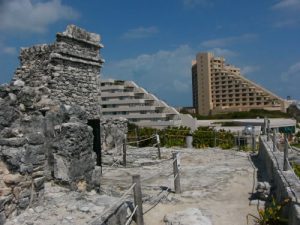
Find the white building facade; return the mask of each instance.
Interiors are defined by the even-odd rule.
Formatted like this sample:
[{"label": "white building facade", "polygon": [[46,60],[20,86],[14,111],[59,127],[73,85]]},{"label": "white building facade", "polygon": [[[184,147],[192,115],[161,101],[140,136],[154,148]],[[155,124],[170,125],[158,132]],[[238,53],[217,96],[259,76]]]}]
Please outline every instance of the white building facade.
[{"label": "white building facade", "polygon": [[141,127],[150,127],[162,129],[171,126],[181,126],[181,119],[180,114],[175,108],[171,107],[164,102],[137,85],[135,82],[131,81],[116,80],[110,79],[105,80],[101,80],[101,106],[102,116],[105,118],[118,118],[122,117],[127,119],[128,121],[137,125]]}]

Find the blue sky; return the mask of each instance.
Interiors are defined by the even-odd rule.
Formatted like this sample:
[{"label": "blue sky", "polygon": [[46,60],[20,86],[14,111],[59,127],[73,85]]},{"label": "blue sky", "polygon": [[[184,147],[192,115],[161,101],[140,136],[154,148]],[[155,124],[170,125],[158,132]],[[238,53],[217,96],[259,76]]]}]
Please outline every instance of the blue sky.
[{"label": "blue sky", "polygon": [[240,67],[245,76],[284,98],[288,95],[295,99],[300,99],[298,88],[300,80],[300,0],[180,0],[54,0],[0,0],[0,83],[9,82],[16,68],[19,64],[18,57],[20,48],[43,43],[51,43],[55,41],[55,33],[64,31],[67,24],[75,24],[84,28],[89,31],[100,34],[105,48],[100,51],[106,62],[101,72],[101,77],[119,79],[132,80],[168,103],[174,106],[190,106],[192,103],[190,66],[197,52],[204,51],[211,51],[218,55],[226,57],[227,62]]}]

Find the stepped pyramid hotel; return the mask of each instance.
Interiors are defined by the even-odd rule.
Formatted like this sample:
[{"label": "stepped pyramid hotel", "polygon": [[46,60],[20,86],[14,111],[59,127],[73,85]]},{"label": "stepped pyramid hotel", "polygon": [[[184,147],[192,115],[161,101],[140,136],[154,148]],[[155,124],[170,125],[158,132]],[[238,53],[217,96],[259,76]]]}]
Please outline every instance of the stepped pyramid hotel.
[{"label": "stepped pyramid hotel", "polygon": [[193,105],[199,115],[207,115],[237,111],[247,111],[251,109],[279,110],[284,112],[288,106],[288,102],[255,83],[247,79],[240,74],[240,69],[232,65],[226,65],[224,57],[216,57],[211,53],[200,53],[196,55],[196,60],[192,62],[192,71]]},{"label": "stepped pyramid hotel", "polygon": [[101,80],[101,102],[102,114],[104,118],[117,118],[121,117],[125,118],[130,122],[134,123],[139,126],[143,127],[147,127],[162,128],[170,126],[181,126],[181,118],[179,112],[174,108],[166,104],[164,101],[160,100],[155,96],[144,89],[138,86],[135,82],[131,81],[116,80],[110,79],[105,80]]}]

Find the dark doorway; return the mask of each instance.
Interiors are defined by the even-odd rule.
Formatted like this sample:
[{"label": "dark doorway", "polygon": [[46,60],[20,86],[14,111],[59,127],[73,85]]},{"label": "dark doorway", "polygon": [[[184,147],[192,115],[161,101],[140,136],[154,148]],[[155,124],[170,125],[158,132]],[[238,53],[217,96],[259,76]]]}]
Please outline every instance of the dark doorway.
[{"label": "dark doorway", "polygon": [[88,125],[92,127],[93,129],[93,137],[94,135],[93,144],[93,149],[95,152],[97,156],[97,166],[102,166],[101,148],[101,144],[100,129],[100,120],[96,119],[92,119],[94,120],[88,120]]}]

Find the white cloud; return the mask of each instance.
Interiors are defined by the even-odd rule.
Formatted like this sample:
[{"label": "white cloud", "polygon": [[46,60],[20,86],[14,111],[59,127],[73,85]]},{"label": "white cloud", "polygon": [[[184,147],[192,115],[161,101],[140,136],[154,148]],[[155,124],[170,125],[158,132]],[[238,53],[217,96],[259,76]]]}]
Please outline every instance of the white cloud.
[{"label": "white cloud", "polygon": [[192,7],[199,6],[212,6],[213,4],[212,0],[183,0],[183,2],[184,6],[194,8]]},{"label": "white cloud", "polygon": [[292,99],[300,99],[299,91],[300,75],[300,61],[298,61],[290,66],[287,70],[287,71],[282,73],[281,76],[281,85],[277,85],[280,86],[282,88],[281,92],[286,96],[288,95],[292,97]]},{"label": "white cloud", "polygon": [[201,44],[202,47],[213,48],[221,47],[225,47],[230,45],[238,43],[243,42],[251,41],[257,38],[257,36],[258,35],[249,33],[250,34],[245,34],[238,36],[234,36],[230,37],[213,39],[204,41]]},{"label": "white cloud", "polygon": [[[288,81],[292,81],[292,83],[295,83],[295,80],[293,79],[299,79],[300,77],[300,62],[298,62],[290,66],[286,72],[282,73],[281,77],[283,81],[288,82]],[[296,82],[298,87],[299,82]]]},{"label": "white cloud", "polygon": [[0,40],[0,55],[16,55],[17,53],[17,51],[15,47],[7,46],[5,44],[3,40]]},{"label": "white cloud", "polygon": [[273,22],[273,27],[278,28],[286,28],[299,27],[300,18],[299,14],[300,10],[300,0],[279,0],[278,2],[271,7],[271,9],[278,12],[278,17],[274,23]]},{"label": "white cloud", "polygon": [[227,57],[233,57],[238,55],[239,54],[233,51],[228,49],[218,48],[214,48],[207,51],[212,52],[217,56],[222,56],[226,58]]},{"label": "white cloud", "polygon": [[127,39],[135,39],[146,38],[152,36],[157,33],[158,33],[158,31],[157,27],[153,26],[149,27],[141,27],[133,29],[131,29],[122,35],[122,38]]},{"label": "white cloud", "polygon": [[169,51],[161,50],[152,54],[143,54],[134,58],[122,59],[124,60],[109,63],[103,68],[103,72],[106,78],[113,78],[127,80],[132,80],[136,82],[147,90],[155,94],[160,98],[165,99],[169,102],[177,102],[178,98],[186,98],[185,104],[191,100],[191,62],[195,57],[195,51],[187,45],[182,45],[177,48]]},{"label": "white cloud", "polygon": [[190,90],[190,82],[183,82],[178,80],[174,80],[173,83],[174,88],[175,86],[175,90],[182,92],[186,92],[186,91]]},{"label": "white cloud", "polygon": [[245,76],[246,75],[250,74],[254,72],[256,72],[260,70],[260,66],[253,66],[249,65],[247,66],[243,66],[241,69],[241,74]]},{"label": "white cloud", "polygon": [[274,23],[274,27],[279,28],[294,27],[298,26],[299,24],[299,19],[285,19]]},{"label": "white cloud", "polygon": [[277,10],[299,10],[300,8],[300,0],[279,0],[279,2],[273,5],[272,8],[272,9]]},{"label": "white cloud", "polygon": [[56,22],[60,20],[69,20],[77,18],[79,15],[74,9],[61,3],[61,0],[0,0],[0,30],[3,30],[17,32],[24,32],[41,33],[47,31],[47,26]]},{"label": "white cloud", "polygon": [[15,47],[4,47],[2,50],[3,53],[10,55],[14,55],[18,52],[17,51]]}]

